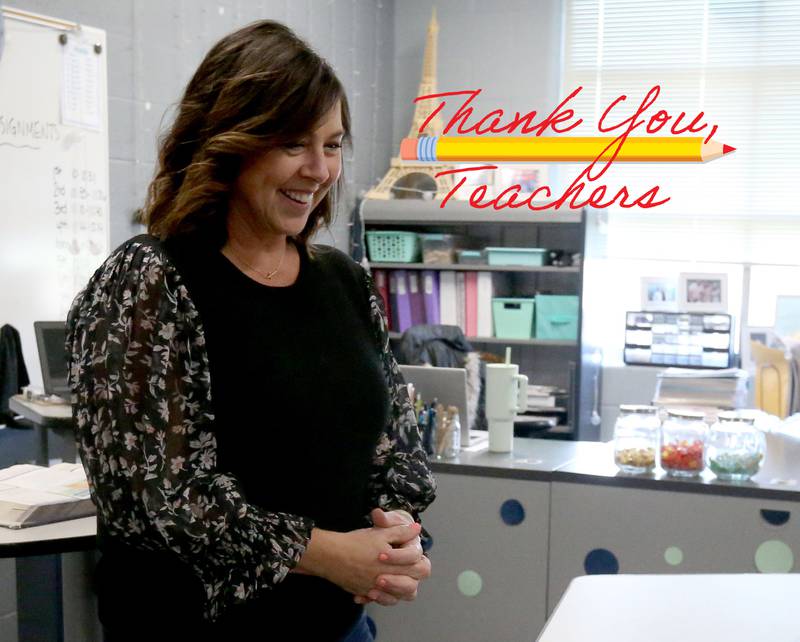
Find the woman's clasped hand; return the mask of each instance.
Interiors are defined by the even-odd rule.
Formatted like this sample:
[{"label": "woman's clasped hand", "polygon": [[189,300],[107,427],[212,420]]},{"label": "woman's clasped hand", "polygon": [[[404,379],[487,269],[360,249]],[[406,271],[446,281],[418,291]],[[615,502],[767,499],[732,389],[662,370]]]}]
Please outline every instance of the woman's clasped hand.
[{"label": "woman's clasped hand", "polygon": [[423,553],[420,537],[421,527],[407,511],[398,510],[386,512],[375,508],[370,515],[375,528],[389,529],[405,526],[410,527],[410,531],[399,531],[405,542],[395,543],[393,547],[380,553],[378,559],[385,564],[393,567],[382,572],[376,579],[375,586],[364,596],[356,595],[355,601],[362,604],[373,601],[385,606],[395,605],[400,600],[412,600],[416,599],[419,582],[431,575],[431,565],[429,560]]},{"label": "woman's clasped hand", "polygon": [[386,606],[396,605],[400,600],[415,600],[420,582],[431,575],[431,563],[423,553],[420,538],[421,526],[405,511],[385,511],[375,508],[370,515],[373,522],[373,527],[344,532],[314,529],[307,549],[295,571],[304,574],[318,575],[352,593],[357,604],[374,602]]}]

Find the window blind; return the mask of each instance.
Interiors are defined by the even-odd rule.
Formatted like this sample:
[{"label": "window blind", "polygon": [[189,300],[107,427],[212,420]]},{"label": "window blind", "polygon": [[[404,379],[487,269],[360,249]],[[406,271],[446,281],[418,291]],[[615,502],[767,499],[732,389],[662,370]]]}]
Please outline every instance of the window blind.
[{"label": "window blind", "polygon": [[671,201],[652,210],[609,208],[608,253],[614,258],[653,258],[800,265],[800,207],[796,201],[800,172],[800,3],[795,0],[676,0],[666,3],[637,0],[565,0],[563,96],[579,85],[584,89],[574,102],[575,111],[586,119],[584,125],[571,134],[597,135],[596,124],[604,109],[622,93],[629,99],[612,113],[621,115],[613,123],[631,114],[653,84],[662,87],[659,98],[645,116],[663,108],[674,116],[685,110],[684,125],[702,110],[706,115],[705,122],[719,126],[715,139],[738,148],[734,154],[703,164],[614,164],[606,181],[610,186],[627,185],[638,195],[655,185],[662,186],[658,197],[671,196]]}]

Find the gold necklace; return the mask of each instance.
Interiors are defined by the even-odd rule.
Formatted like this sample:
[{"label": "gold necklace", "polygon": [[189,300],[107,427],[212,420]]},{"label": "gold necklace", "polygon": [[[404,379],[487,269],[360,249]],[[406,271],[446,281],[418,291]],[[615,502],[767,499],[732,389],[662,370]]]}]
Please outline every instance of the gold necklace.
[{"label": "gold necklace", "polygon": [[233,249],[233,243],[230,246],[231,251],[236,258],[248,268],[266,280],[271,280],[278,272],[282,266],[286,253],[286,244],[284,244],[284,250],[277,266],[273,271],[266,273],[260,271],[249,263]]}]

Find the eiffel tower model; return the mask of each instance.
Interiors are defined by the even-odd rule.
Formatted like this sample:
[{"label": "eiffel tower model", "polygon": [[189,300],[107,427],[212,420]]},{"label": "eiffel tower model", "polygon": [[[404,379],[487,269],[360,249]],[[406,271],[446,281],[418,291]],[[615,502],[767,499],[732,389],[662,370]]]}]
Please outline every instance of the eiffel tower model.
[{"label": "eiffel tower model", "polygon": [[[370,190],[365,197],[370,199],[415,198],[431,197],[441,200],[453,187],[452,173],[435,179],[435,174],[444,170],[453,169],[453,165],[435,162],[404,161],[398,156],[392,157],[389,169],[378,185]],[[434,6],[431,20],[428,27],[421,80],[417,96],[436,94],[437,40],[439,27]],[[438,115],[430,121],[422,132],[420,128],[436,106],[429,101],[416,102],[412,123],[408,137],[415,138],[422,136],[436,136],[441,134],[443,127],[442,119]]]}]

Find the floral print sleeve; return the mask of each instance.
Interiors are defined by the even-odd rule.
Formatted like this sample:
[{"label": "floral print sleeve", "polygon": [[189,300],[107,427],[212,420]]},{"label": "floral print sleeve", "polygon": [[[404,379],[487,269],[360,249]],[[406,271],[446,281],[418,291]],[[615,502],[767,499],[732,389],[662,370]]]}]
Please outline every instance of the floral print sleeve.
[{"label": "floral print sleeve", "polygon": [[387,322],[382,300],[370,274],[364,272],[369,300],[370,316],[376,340],[382,357],[384,374],[390,395],[390,412],[389,421],[378,441],[373,462],[373,470],[369,484],[372,506],[386,510],[401,509],[408,511],[415,519],[434,500],[436,485],[430,469],[427,455],[422,445],[414,409],[408,395],[407,388],[391,350]]},{"label": "floral print sleeve", "polygon": [[158,243],[148,237],[136,237],[116,251],[93,276],[86,289],[76,298],[69,313],[67,346],[70,353],[70,378],[77,443],[104,533],[140,550],[172,551],[191,567],[202,582],[206,593],[206,618],[216,619],[227,605],[248,599],[258,591],[281,581],[304,553],[313,525],[311,520],[290,514],[267,512],[246,502],[236,479],[218,470],[207,353],[198,314],[177,272]]}]

